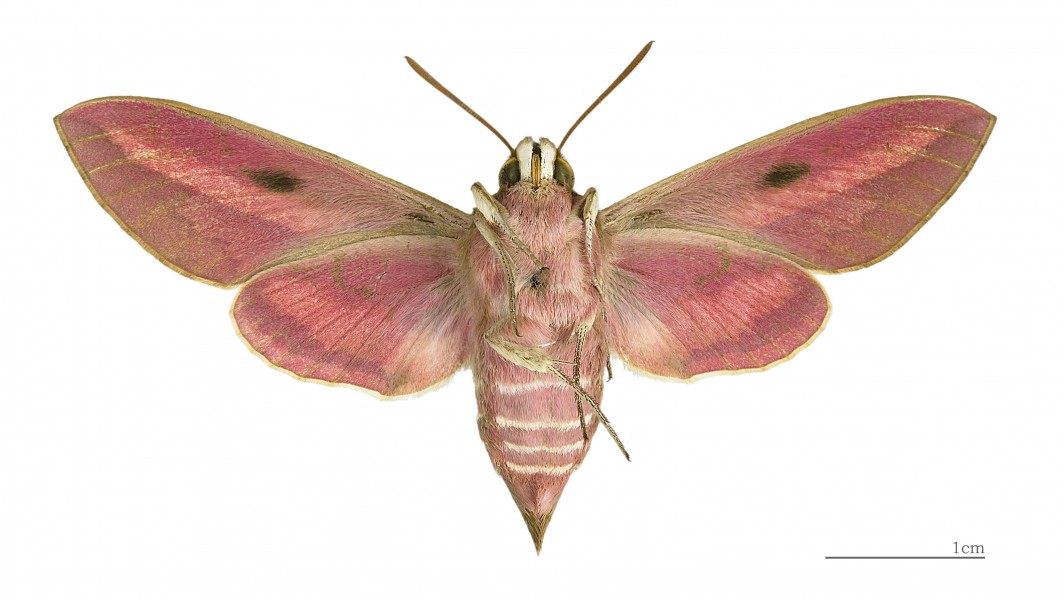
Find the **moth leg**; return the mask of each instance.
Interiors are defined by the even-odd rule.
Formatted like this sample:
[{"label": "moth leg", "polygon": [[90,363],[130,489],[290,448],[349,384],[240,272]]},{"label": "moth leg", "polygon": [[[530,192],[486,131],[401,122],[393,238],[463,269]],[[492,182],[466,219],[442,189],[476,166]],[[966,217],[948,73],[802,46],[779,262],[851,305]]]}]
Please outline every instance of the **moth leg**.
[{"label": "moth leg", "polygon": [[605,305],[603,302],[600,306],[600,310],[603,327],[602,330],[603,343],[605,356],[605,363],[607,374],[607,381],[611,381],[613,377],[613,373],[610,358],[608,331],[606,324],[606,314]]},{"label": "moth leg", "polygon": [[[587,331],[584,327],[578,327],[576,333],[576,345],[572,379],[579,384],[581,381],[581,374],[580,370],[582,357],[582,349],[586,337]],[[579,394],[575,394],[575,400],[582,432],[585,443],[589,441],[583,405]]]},{"label": "moth leg", "polygon": [[575,381],[563,373],[556,365],[557,361],[553,359],[540,347],[532,347],[519,345],[502,339],[496,336],[493,330],[489,330],[484,337],[488,344],[502,357],[513,364],[538,372],[549,373],[557,377],[569,385],[574,391],[578,397],[588,403],[602,424],[607,430],[626,459],[630,461],[630,456],[607,418],[602,411],[597,402]]},{"label": "moth leg", "polygon": [[593,259],[593,241],[599,209],[598,208],[598,202],[597,191],[593,188],[588,188],[583,197],[583,205],[582,216],[584,221],[585,233],[585,253],[592,273],[595,280],[595,287],[601,292]]},{"label": "moth leg", "polygon": [[512,259],[501,243],[499,238],[481,213],[476,208],[473,212],[473,221],[478,230],[498,257],[503,268],[507,282],[508,303],[511,324],[516,336],[520,337],[517,324],[516,303],[516,283]]},{"label": "moth leg", "polygon": [[[588,188],[583,197],[582,215],[585,229],[585,253],[592,276],[592,283],[600,298],[601,316],[604,325],[606,318],[603,288],[597,272],[593,254],[593,242],[597,224],[597,218],[599,213],[597,191],[593,188]],[[603,326],[603,334],[606,351],[606,367],[608,380],[612,380],[613,374],[609,351],[608,338],[606,338],[606,328]],[[581,347],[578,342],[578,349]]]},{"label": "moth leg", "polygon": [[491,222],[497,225],[518,248],[540,270],[531,278],[538,285],[550,269],[543,265],[512,229],[506,220],[507,209],[493,198],[480,183],[475,183],[472,188],[476,208]]}]

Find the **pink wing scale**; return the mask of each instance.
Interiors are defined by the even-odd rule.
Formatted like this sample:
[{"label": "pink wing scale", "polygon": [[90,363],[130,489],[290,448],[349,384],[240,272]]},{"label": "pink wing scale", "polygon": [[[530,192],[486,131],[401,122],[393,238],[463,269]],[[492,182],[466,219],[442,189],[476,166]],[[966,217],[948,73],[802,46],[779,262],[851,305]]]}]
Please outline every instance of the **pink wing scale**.
[{"label": "pink wing scale", "polygon": [[610,263],[606,270],[607,318],[610,346],[630,365],[656,375],[686,379],[705,372],[762,368],[792,355],[819,331],[828,313],[828,301],[819,284],[801,268],[786,260],[721,238],[695,232],[647,229],[628,232],[615,238],[609,249]]},{"label": "pink wing scale", "polygon": [[963,101],[945,98],[902,98],[846,109],[789,128],[714,159],[642,191],[602,212],[605,228],[615,233],[631,227],[673,227],[706,231],[789,257],[807,267],[833,271],[865,266],[889,254],[911,236],[963,180],[982,147],[993,124],[993,117],[981,108]]},{"label": "pink wing scale", "polygon": [[263,267],[324,238],[354,234],[425,233],[455,237],[467,226],[468,216],[429,197],[332,156],[224,116],[166,101],[127,98],[91,101],[68,110],[56,119],[74,160],[100,201],[135,237],[167,263],[185,273],[221,284],[236,284]]},{"label": "pink wing scale", "polygon": [[443,379],[461,367],[468,353],[471,314],[463,308],[464,296],[456,281],[457,242],[449,238],[426,236],[392,236],[354,244],[267,270],[249,281],[235,300],[233,312],[238,328],[250,345],[270,362],[301,377],[359,386],[387,396],[415,393]]}]

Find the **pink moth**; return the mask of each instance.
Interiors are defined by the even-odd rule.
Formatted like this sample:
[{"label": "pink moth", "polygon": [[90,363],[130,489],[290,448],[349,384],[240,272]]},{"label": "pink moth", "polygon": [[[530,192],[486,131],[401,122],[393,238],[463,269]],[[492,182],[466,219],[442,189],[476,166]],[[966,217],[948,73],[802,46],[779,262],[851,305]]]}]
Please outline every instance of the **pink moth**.
[{"label": "pink moth", "polygon": [[[600,211],[596,191],[575,192],[573,171],[556,146],[546,139],[521,141],[502,165],[496,194],[474,184],[475,209],[471,215],[343,159],[220,114],[165,100],[130,97],[101,98],[73,106],[54,120],[75,165],[98,201],[121,227],[164,264],[189,277],[222,287],[241,286],[232,314],[242,336],[265,360],[301,378],[348,384],[388,397],[418,393],[468,365],[476,381],[479,429],[491,460],[517,504],[538,550],[562,490],[585,456],[598,426],[604,426],[624,450],[600,408],[611,352],[636,370],[681,380],[712,372],[764,368],[793,356],[823,327],[829,307],[824,291],[808,271],[841,272],[862,268],[885,258],[907,241],[959,187],[986,142],[996,118],[976,105],[952,97],[916,96],[880,100],[822,115],[766,136],[658,182]],[[649,49],[648,45],[592,108],[633,68]],[[455,99],[411,61],[427,80]]]}]

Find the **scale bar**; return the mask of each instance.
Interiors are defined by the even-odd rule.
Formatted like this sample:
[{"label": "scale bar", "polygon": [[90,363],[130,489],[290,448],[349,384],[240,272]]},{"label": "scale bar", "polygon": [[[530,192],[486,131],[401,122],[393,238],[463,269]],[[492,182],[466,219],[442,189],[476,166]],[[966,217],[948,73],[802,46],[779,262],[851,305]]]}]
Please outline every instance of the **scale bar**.
[{"label": "scale bar", "polygon": [[936,559],[985,559],[985,556],[826,556],[825,559],[852,559],[875,560],[913,560]]}]

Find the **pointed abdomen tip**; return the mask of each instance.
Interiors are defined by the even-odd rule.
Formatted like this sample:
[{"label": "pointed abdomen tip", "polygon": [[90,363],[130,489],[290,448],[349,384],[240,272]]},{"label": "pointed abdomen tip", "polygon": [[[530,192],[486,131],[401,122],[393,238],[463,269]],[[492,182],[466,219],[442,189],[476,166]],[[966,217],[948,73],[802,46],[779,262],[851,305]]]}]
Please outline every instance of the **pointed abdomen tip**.
[{"label": "pointed abdomen tip", "polygon": [[523,510],[522,514],[533,540],[538,555],[541,551],[543,538],[553,514],[553,508],[546,513],[541,515],[528,510]]}]

